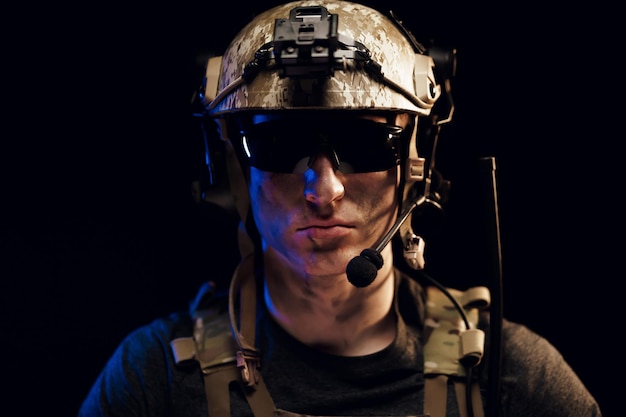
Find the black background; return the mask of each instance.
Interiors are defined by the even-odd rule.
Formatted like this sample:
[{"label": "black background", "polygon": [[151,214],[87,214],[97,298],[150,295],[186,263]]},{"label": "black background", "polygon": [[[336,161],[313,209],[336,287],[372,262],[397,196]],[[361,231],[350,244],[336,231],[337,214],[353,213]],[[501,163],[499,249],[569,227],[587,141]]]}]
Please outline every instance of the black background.
[{"label": "black background", "polygon": [[[218,53],[254,14],[277,2],[223,3],[191,1],[174,5],[93,3],[88,6],[25,6],[9,34],[3,88],[9,109],[4,114],[3,165],[4,211],[2,229],[6,272],[1,279],[0,304],[7,400],[23,415],[75,415],[80,402],[114,348],[129,331],[155,318],[185,307],[199,285],[207,279],[227,280],[237,260],[233,215],[219,208],[194,204],[189,193],[191,148],[189,130],[189,104],[192,92],[198,87],[206,54]],[[610,72],[604,71],[597,47],[610,37],[582,31],[578,20],[593,19],[585,10],[556,10],[549,14],[540,4],[523,3],[492,7],[469,2],[408,3],[397,1],[369,1],[369,5],[395,10],[419,39],[433,39],[438,45],[458,49],[458,71],[453,83],[456,110],[453,124],[443,128],[436,165],[453,184],[443,234],[427,242],[426,259],[430,272],[446,285],[474,285],[488,280],[491,254],[480,209],[484,201],[485,180],[477,166],[481,157],[495,156],[503,257],[504,311],[508,318],[524,323],[553,342],[600,402],[606,415],[611,415],[612,390],[606,377],[623,369],[619,345],[610,331],[619,318],[611,307],[623,274],[617,264],[622,244],[618,218],[618,164],[612,163],[616,134],[606,134]]]}]

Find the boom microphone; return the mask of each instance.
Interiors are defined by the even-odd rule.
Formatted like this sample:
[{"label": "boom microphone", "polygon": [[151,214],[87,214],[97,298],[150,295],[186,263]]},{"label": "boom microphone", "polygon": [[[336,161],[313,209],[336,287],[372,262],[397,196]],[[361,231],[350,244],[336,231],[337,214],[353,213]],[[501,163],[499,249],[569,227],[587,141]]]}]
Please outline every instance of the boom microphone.
[{"label": "boom microphone", "polygon": [[404,210],[397,221],[387,233],[374,248],[369,248],[365,249],[348,263],[346,270],[348,281],[357,287],[361,288],[370,285],[375,279],[378,270],[382,267],[384,262],[382,257],[381,252],[389,242],[393,236],[407,219],[413,210],[428,201],[423,195],[417,199],[412,201]]},{"label": "boom microphone", "polygon": [[377,275],[377,270],[381,268],[383,264],[383,258],[379,252],[372,248],[367,248],[362,251],[360,255],[353,258],[348,264],[346,270],[349,282],[350,282],[355,286],[360,288],[365,287],[371,284]]}]

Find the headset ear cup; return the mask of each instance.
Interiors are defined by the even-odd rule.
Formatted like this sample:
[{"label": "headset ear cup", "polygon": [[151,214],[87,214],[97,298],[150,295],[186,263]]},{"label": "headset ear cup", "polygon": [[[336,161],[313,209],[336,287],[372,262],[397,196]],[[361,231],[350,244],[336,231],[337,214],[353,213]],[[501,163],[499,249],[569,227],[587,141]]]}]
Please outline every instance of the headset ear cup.
[{"label": "headset ear cup", "polygon": [[215,204],[229,211],[234,210],[234,203],[230,188],[226,164],[226,153],[225,144],[221,139],[214,122],[203,116],[195,115],[192,122],[193,146],[193,159],[192,198],[199,203],[208,203]]},{"label": "headset ear cup", "polygon": [[206,129],[202,116],[193,115],[190,122],[191,126],[190,154],[191,154],[190,172],[192,188],[192,196],[195,202],[199,203],[203,201],[206,194],[212,187],[216,179],[211,164],[211,160]]},{"label": "headset ear cup", "polygon": [[440,234],[443,229],[445,218],[445,211],[443,207],[444,203],[448,200],[450,189],[450,181],[444,179],[438,171],[434,169],[431,173],[429,192],[426,191],[426,184],[428,179],[413,184],[410,190],[409,195],[411,199],[415,199],[427,193],[426,197],[426,201],[413,211],[411,219],[411,226],[415,233],[423,238],[427,241],[435,236]]},{"label": "headset ear cup", "polygon": [[451,182],[445,179],[437,169],[433,169],[431,173],[431,185],[430,192],[428,198],[431,200],[435,201],[440,205],[444,205],[448,200],[450,192],[451,186]]},{"label": "headset ear cup", "polygon": [[439,202],[429,199],[412,213],[411,226],[415,234],[419,235],[427,242],[442,233],[445,217],[445,213],[443,208]]},{"label": "headset ear cup", "polygon": [[418,126],[416,134],[416,144],[417,150],[420,156],[424,157],[428,160],[426,166],[430,165],[434,150],[435,141],[437,137],[438,127],[433,117],[419,117]]}]

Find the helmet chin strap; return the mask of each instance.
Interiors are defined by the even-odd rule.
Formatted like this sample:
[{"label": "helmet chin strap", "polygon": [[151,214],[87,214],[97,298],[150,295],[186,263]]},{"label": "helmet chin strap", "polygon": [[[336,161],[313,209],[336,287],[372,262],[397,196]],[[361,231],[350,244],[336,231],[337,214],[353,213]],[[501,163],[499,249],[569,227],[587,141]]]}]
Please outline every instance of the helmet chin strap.
[{"label": "helmet chin strap", "polygon": [[226,154],[225,156],[226,162],[228,179],[231,192],[233,194],[235,206],[240,218],[240,224],[238,232],[238,238],[241,260],[246,258],[254,253],[254,243],[247,228],[249,222],[250,210],[250,200],[248,190],[247,182],[244,175],[244,171],[231,142],[228,137],[227,122],[221,118],[216,118],[220,135],[220,139],[224,142]]},{"label": "helmet chin strap", "polygon": [[[449,182],[441,178],[435,178],[435,186],[433,190],[433,176],[436,172],[435,167],[435,157],[439,133],[442,124],[447,123],[450,119],[438,119],[436,115],[419,119],[420,123],[432,123],[421,128],[427,130],[428,138],[432,145],[427,169],[424,158],[417,157],[417,132],[420,127],[416,124],[410,144],[406,162],[405,183],[402,206],[403,212],[408,212],[407,218],[400,228],[401,237],[403,245],[404,257],[409,266],[414,269],[423,269],[425,263],[423,258],[424,240],[413,232],[413,216],[416,208],[420,215],[437,213],[441,214],[443,210],[441,204],[446,199]],[[417,181],[423,181],[422,192],[417,185]]]},{"label": "helmet chin strap", "polygon": [[[425,159],[418,156],[417,143],[418,117],[415,116],[414,126],[410,141],[408,145],[408,150],[403,173],[404,177],[404,188],[402,191],[402,200],[401,211],[404,212],[409,206],[414,205],[416,200],[422,196],[415,195],[415,182],[429,180],[429,178],[425,179],[424,173],[425,167]],[[399,232],[403,247],[403,255],[405,260],[412,269],[423,269],[425,262],[423,256],[423,240],[415,234],[412,228],[412,217],[413,211],[411,210],[407,218],[400,227]]]}]

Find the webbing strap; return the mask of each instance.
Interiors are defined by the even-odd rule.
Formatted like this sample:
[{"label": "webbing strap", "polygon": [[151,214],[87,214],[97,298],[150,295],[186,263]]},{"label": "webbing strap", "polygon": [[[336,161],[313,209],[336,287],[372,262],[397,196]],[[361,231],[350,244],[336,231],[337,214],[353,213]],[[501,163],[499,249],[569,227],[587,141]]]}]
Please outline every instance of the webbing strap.
[{"label": "webbing strap", "polygon": [[255,417],[273,417],[275,410],[275,406],[272,398],[267,389],[261,376],[259,376],[258,382],[254,390],[247,394],[247,399],[251,409]]},{"label": "webbing strap", "polygon": [[[255,345],[256,285],[254,274],[254,261],[252,255],[248,255],[242,261],[233,274],[229,297],[229,314],[232,337],[235,341],[236,357],[236,365],[232,362],[224,365],[203,361],[204,347],[202,332],[196,335],[195,350],[191,349],[183,343],[189,340],[181,339],[172,344],[174,351],[180,353],[186,360],[190,356],[205,364],[202,369],[207,400],[209,417],[230,417],[230,384],[235,381],[241,386],[250,407],[255,417],[272,417],[275,410],[274,402],[270,395],[258,370],[259,364],[259,355]],[[234,298],[238,294],[240,298],[240,327],[237,323],[234,312]]]},{"label": "webbing strap", "polygon": [[[228,366],[219,369],[213,370],[204,374],[205,389],[208,405],[208,413],[209,417],[231,417],[230,410],[230,399],[229,386],[231,382],[240,381],[240,373],[237,367],[232,366]],[[262,379],[261,377],[254,388],[243,387],[249,405],[255,417],[271,417],[274,415],[275,407],[272,399]]]},{"label": "webbing strap", "polygon": [[445,375],[436,375],[434,376],[425,376],[424,399],[424,413],[425,413],[432,417],[446,417],[447,391],[447,381],[448,377]]},{"label": "webbing strap", "polygon": [[[445,417],[448,391],[448,375],[435,375],[425,377],[424,400],[424,412],[431,417]],[[466,382],[455,379],[454,386],[460,417],[468,417],[466,394]],[[473,417],[484,417],[482,399],[478,382],[473,382],[471,389]]]},{"label": "webbing strap", "polygon": [[239,376],[239,371],[237,367],[232,366],[228,366],[223,368],[204,373],[204,382],[205,390],[208,406],[208,417],[231,417],[230,410],[230,399],[229,386],[232,381],[237,381]]},{"label": "webbing strap", "polygon": [[[238,347],[237,353],[237,365],[241,370],[243,380],[246,385],[252,387],[257,383],[260,376],[258,371],[260,358],[259,353],[255,346],[256,289],[256,285],[254,273],[254,255],[250,254],[241,261],[232,278],[229,293],[229,314],[231,325],[232,334]],[[240,295],[240,309],[241,313],[239,319],[240,323],[238,325],[235,310],[235,296]]]},{"label": "webbing strap", "polygon": [[248,265],[242,272],[240,287],[240,322],[241,336],[243,340],[243,345],[248,348],[254,348],[255,344],[256,318],[256,282],[254,274],[254,256],[250,255],[246,260]]},{"label": "webbing strap", "polygon": [[[454,383],[455,387],[457,402],[459,408],[459,412],[461,417],[468,417],[467,408],[466,387],[466,383],[462,381],[455,381]],[[474,417],[484,417],[483,406],[478,382],[473,382],[471,387],[472,407]]]},{"label": "webbing strap", "polygon": [[[256,318],[256,281],[254,271],[254,256],[251,254],[242,260],[235,273],[232,280],[229,295],[229,313],[233,335],[239,348],[237,355],[238,366],[241,370],[239,376],[243,382],[243,387],[249,405],[256,417],[270,417],[274,415],[275,406],[259,371],[260,363],[260,354],[255,346]],[[237,293],[240,298],[240,308],[239,329],[236,322],[234,297]]]}]

